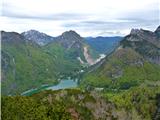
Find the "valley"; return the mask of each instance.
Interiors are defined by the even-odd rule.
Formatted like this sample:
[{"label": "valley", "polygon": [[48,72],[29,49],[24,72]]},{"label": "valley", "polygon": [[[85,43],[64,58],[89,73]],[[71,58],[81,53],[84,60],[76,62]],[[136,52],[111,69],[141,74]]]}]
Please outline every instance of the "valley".
[{"label": "valley", "polygon": [[[65,79],[69,77],[76,78],[80,79],[81,74],[83,74],[84,70],[91,65],[92,65],[104,58],[104,55],[99,54],[87,44],[83,38],[74,31],[68,31],[57,37],[52,37],[34,30],[31,30],[20,34],[12,32],[1,32],[2,36],[2,89],[2,94],[18,94],[28,89],[33,89],[40,86],[44,84],[57,84],[59,79]],[[48,39],[47,43],[40,44],[41,42],[46,40]],[[20,86],[23,85],[23,87]]]},{"label": "valley", "polygon": [[1,59],[2,73],[2,79],[1,83],[2,93],[2,118],[6,120],[14,119],[21,120],[35,119],[36,120],[42,119],[51,120],[160,120],[159,106],[160,84],[160,36],[160,25],[154,32],[141,29],[132,29],[130,33],[124,37],[98,37],[94,38],[90,37],[82,37],[76,32],[72,30],[67,31],[56,37],[49,36],[47,34],[32,30],[21,33],[1,31],[2,39]]},{"label": "valley", "polygon": [[1,0],[0,5],[0,26],[1,72],[0,76],[1,80],[0,87],[1,94],[0,105],[0,120],[160,120],[160,0]]}]

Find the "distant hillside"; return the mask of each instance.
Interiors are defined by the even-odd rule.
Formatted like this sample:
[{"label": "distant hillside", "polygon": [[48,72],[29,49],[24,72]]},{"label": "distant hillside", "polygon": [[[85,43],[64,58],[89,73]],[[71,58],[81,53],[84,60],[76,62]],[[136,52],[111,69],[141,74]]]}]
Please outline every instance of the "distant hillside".
[{"label": "distant hillside", "polygon": [[[143,30],[132,30],[130,34],[123,38],[123,40],[119,43],[117,47],[104,58],[96,64],[91,64],[93,59],[96,58],[96,51],[88,45],[83,38],[74,31],[68,31],[57,37],[57,38],[45,45],[39,46],[36,41],[26,39],[23,35],[13,32],[1,32],[2,38],[2,47],[1,52],[2,56],[1,60],[2,72],[2,79],[1,83],[2,89],[2,111],[1,115],[2,119],[7,120],[15,119],[20,120],[26,120],[30,119],[39,120],[43,119],[50,120],[127,120],[160,120],[160,76],[159,53],[159,32],[160,28],[159,26],[155,32]],[[84,69],[86,65],[84,76],[79,82],[79,88],[66,89],[53,91],[49,90],[38,91],[34,93],[21,96],[19,94],[29,89],[48,84],[54,84],[58,82],[57,79],[69,76],[73,77],[77,77],[80,70]],[[87,66],[89,64],[92,66]]]},{"label": "distant hillside", "polygon": [[[71,50],[71,48],[73,53],[73,49],[77,51],[74,51],[74,54],[78,54],[76,55],[81,63],[85,63],[85,62],[89,64],[94,64],[95,60],[99,57],[98,52],[91,47],[81,36],[74,31],[72,30],[64,32],[63,34],[57,37],[53,37],[35,30],[30,30],[28,31],[22,33],[22,34],[27,40],[32,41],[40,45],[41,46],[47,46],[56,47],[58,43],[59,47],[65,48],[64,49],[65,51],[72,52],[68,50]],[[85,55],[84,57],[83,54]],[[73,57],[72,54],[71,56]],[[85,57],[87,58],[82,58]],[[87,53],[85,54],[83,53]]]},{"label": "distant hillside", "polygon": [[109,55],[103,61],[103,62],[98,63],[100,64],[98,68],[97,69],[98,64],[90,70],[84,76],[83,80],[81,81],[81,85],[86,88],[98,87],[116,89],[127,89],[131,87],[136,86],[145,81],[159,81],[160,79],[160,74],[159,57],[159,40],[157,36],[156,37],[156,33],[143,30],[133,31],[132,29],[131,33],[122,40],[119,47]]},{"label": "distant hillside", "polygon": [[111,52],[117,47],[119,42],[120,42],[121,39],[122,41],[122,37],[94,37],[96,38],[91,37],[87,37],[86,39],[85,37],[86,42],[96,51],[101,54],[107,54]]},{"label": "distant hillside", "polygon": [[42,48],[47,52],[47,53],[55,58],[57,63],[60,67],[56,69],[60,69],[57,71],[59,71],[63,74],[70,74],[76,71],[78,71],[82,69],[82,68],[88,64],[89,65],[95,64],[94,63],[94,61],[99,57],[96,51],[93,50],[90,46],[86,44],[85,40],[78,34],[74,31],[67,31],[63,33],[61,33],[63,34],[55,38],[55,40],[49,43]]},{"label": "distant hillside", "polygon": [[[95,64],[95,63],[100,60],[95,60],[101,57],[100,54],[107,54],[111,52],[115,49],[122,37],[99,37],[93,38],[91,37],[83,38],[78,34],[74,31],[72,30],[64,32],[63,34],[57,37],[53,37],[35,30],[31,30],[24,32],[20,35],[23,35],[27,40],[32,41],[40,45],[41,46],[45,46],[55,47],[55,49],[57,49],[57,46],[62,47],[67,53],[64,54],[72,54],[71,56],[73,55],[73,48],[74,50],[74,57],[76,56],[77,58],[73,58],[75,59],[79,58],[78,59],[78,61],[82,63],[91,65]],[[60,47],[59,49],[61,49]],[[47,47],[48,48],[50,47]],[[71,52],[72,50],[72,53]]]},{"label": "distant hillside", "polygon": [[[23,92],[32,88],[40,87],[41,85],[48,84],[53,84],[57,83],[57,79],[61,78],[65,78],[69,76],[72,77],[76,77],[83,68],[89,65],[92,65],[98,56],[85,42],[83,38],[74,31],[70,31],[66,32],[59,36],[53,39],[49,36],[45,34],[41,33],[32,30],[25,33],[20,34],[15,32],[7,32],[1,31],[2,41],[2,50],[1,48],[2,56],[1,60],[2,70],[2,94],[19,94]],[[45,42],[42,46],[41,42]]]},{"label": "distant hillside", "polygon": [[[44,33],[40,32],[36,30],[28,30],[30,31],[26,31],[20,34],[22,35],[27,39],[31,41],[33,41],[42,46],[47,45],[45,44],[51,43],[56,40],[60,42],[61,42],[61,45],[62,43],[64,47],[70,43],[69,41],[73,41],[73,39],[78,39],[80,38],[73,37],[71,38],[72,35],[76,35],[71,29],[70,33],[72,34],[68,35],[67,36],[68,32],[64,32],[63,35],[64,36],[68,38],[66,39],[62,38],[62,36],[54,37],[48,35]],[[116,37],[104,37],[98,36],[100,37],[88,37],[84,38],[83,42],[84,40],[86,43],[87,44],[93,49],[100,54],[106,54],[110,52],[117,46],[119,42],[119,41],[123,38],[118,36]],[[68,42],[65,40],[69,40]],[[65,41],[65,45],[64,43]],[[75,47],[77,47],[76,45]]]},{"label": "distant hillside", "polygon": [[29,89],[41,86],[43,84],[47,84],[52,83],[53,85],[56,81],[57,74],[55,70],[55,62],[53,57],[47,54],[41,49],[39,45],[38,45],[32,41],[29,41],[20,34],[13,32],[6,32],[2,31],[1,34],[2,39],[1,48],[1,56],[2,76],[1,86],[2,90],[2,94],[18,94]]}]

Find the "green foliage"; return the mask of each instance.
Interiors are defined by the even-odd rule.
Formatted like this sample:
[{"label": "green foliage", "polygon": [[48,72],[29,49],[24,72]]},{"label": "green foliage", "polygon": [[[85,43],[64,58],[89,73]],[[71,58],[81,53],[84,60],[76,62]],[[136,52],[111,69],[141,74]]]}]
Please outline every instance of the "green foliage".
[{"label": "green foliage", "polygon": [[97,69],[84,75],[82,80],[81,81],[80,86],[84,88],[87,88],[88,86],[93,87],[100,87],[114,89],[128,89],[131,87],[137,86],[144,82],[145,81],[156,81],[160,80],[160,66],[155,64],[153,64],[143,59],[141,56],[131,49],[123,49],[114,53],[106,59],[106,61]]},{"label": "green foliage", "polygon": [[33,120],[31,119],[38,120],[67,120],[71,119],[71,118],[70,114],[65,111],[64,104],[62,103],[57,103],[52,105],[48,104],[49,105],[42,103],[44,102],[37,101],[37,100],[30,97],[26,97],[19,96],[15,97],[2,97],[2,115],[2,119],[9,120],[28,120]]},{"label": "green foliage", "polygon": [[119,119],[124,119],[126,118],[134,120],[151,120],[155,113],[157,108],[156,103],[157,103],[156,99],[156,95],[160,93],[160,87],[158,86],[151,87],[144,85],[140,85],[142,86],[132,88],[128,90],[118,91],[112,91],[104,90],[100,92],[92,91],[91,93],[86,91],[82,91],[78,89],[71,89],[52,91],[51,90],[38,93],[31,96],[2,96],[2,119],[9,120],[15,119],[16,120],[33,120],[31,119],[37,120],[41,119],[46,120],[67,120],[76,119],[87,120],[102,119],[106,119],[110,118],[118,120]]},{"label": "green foliage", "polygon": [[57,78],[57,74],[55,71],[55,67],[54,58],[45,53],[39,46],[27,42],[24,44],[16,44],[2,43],[2,53],[3,51],[2,58],[2,74],[4,78],[3,79],[5,80],[2,80],[2,94],[19,94],[29,89],[38,87],[44,84],[53,84],[55,83]]},{"label": "green foliage", "polygon": [[[50,56],[54,57],[55,60],[56,70],[57,71],[59,72],[59,75],[64,75],[64,77],[69,76],[75,76],[74,74],[78,71],[82,69],[82,67],[76,57],[77,52],[76,52],[77,50],[72,48],[72,49],[67,50],[58,43],[53,43],[49,44],[43,47],[45,48],[43,48]],[[83,55],[80,55],[81,59]]]},{"label": "green foliage", "polygon": [[140,117],[140,119],[149,120],[151,120],[154,115],[157,108],[156,103],[156,95],[160,93],[160,87],[149,87],[145,85],[142,85],[138,87],[134,87],[126,91],[121,91],[117,93],[113,92],[107,92],[109,91],[103,92],[103,95],[112,102],[116,104],[117,109],[121,109],[124,108],[128,111],[130,111],[130,112],[135,119],[136,120],[136,118]]},{"label": "green foliage", "polygon": [[[91,98],[91,95],[87,93],[85,93],[77,89],[68,89],[68,90],[48,91],[44,91],[40,93],[32,95],[33,96],[2,96],[2,119],[9,120],[13,119],[16,120],[22,120],[20,119],[27,120],[33,120],[31,119],[38,120],[68,120],[73,119],[73,116],[71,115],[73,111],[69,111],[69,109],[76,110],[77,112],[77,116],[81,117],[82,120],[86,120],[84,119],[91,120],[92,118],[92,114],[90,110],[86,107],[83,105],[86,102],[96,102],[92,96]],[[82,97],[80,100],[78,96],[80,96]]]}]

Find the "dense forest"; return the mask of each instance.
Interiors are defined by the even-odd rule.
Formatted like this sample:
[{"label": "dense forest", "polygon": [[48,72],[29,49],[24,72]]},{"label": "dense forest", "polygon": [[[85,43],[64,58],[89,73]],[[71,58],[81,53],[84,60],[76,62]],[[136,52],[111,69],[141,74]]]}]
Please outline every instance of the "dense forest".
[{"label": "dense forest", "polygon": [[153,84],[143,85],[136,87],[130,89],[121,91],[115,91],[107,90],[99,91],[95,90],[89,91],[91,92],[78,89],[71,89],[52,91],[45,91],[35,94],[31,96],[2,96],[2,119],[7,120],[46,120],[95,120],[100,119],[125,120],[129,119],[136,120],[149,120],[153,119],[158,120],[160,116],[160,113],[158,112],[158,108],[160,93],[160,89],[159,85]]}]

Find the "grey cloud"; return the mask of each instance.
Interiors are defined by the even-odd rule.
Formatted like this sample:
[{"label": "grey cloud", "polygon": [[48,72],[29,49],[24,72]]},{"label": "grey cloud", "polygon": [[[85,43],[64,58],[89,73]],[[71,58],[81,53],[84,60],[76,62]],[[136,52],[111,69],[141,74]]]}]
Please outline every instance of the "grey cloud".
[{"label": "grey cloud", "polygon": [[101,20],[97,21],[85,21],[77,23],[69,23],[63,24],[63,27],[70,28],[74,27],[79,28],[83,28],[89,30],[95,29],[98,30],[103,30],[101,31],[108,30],[115,30],[115,29],[119,30],[123,29],[140,28],[147,28],[152,30],[156,28],[160,23],[160,12],[157,8],[153,8],[153,9],[137,11],[132,11],[121,14],[115,21],[110,20],[106,21]]},{"label": "grey cloud", "polygon": [[1,15],[7,17],[13,18],[26,19],[32,19],[47,20],[74,20],[85,19],[89,16],[87,14],[75,13],[73,12],[75,11],[73,11],[69,13],[70,12],[63,13],[59,13],[55,14],[55,13],[42,14],[38,13],[38,14],[34,12],[28,11],[22,8],[20,8],[6,2],[3,2],[2,7]]},{"label": "grey cloud", "polygon": [[160,10],[158,8],[155,8],[148,10],[134,11],[128,12],[124,14],[120,17],[117,19],[129,20],[134,21],[138,23],[151,23],[158,24],[160,19],[160,15],[159,17],[160,13]]},{"label": "grey cloud", "polygon": [[124,22],[111,22],[113,21],[110,22],[106,21],[108,22],[104,21],[82,21],[84,22],[74,23],[69,23],[63,24],[63,27],[67,27],[65,28],[72,27],[81,27],[85,28],[98,29],[112,29],[128,27],[129,24],[135,24],[135,23],[130,21],[126,22],[128,21]]},{"label": "grey cloud", "polygon": [[78,19],[77,20],[81,19],[85,19],[89,16],[87,15],[81,14],[71,13],[67,13],[51,14],[40,15],[38,14],[37,16],[36,12],[34,15],[33,13],[27,14],[14,11],[12,11],[8,9],[2,9],[2,16],[13,18],[28,19],[33,19],[48,20],[74,20]]},{"label": "grey cloud", "polygon": [[[133,28],[141,28],[154,30],[154,29],[159,25],[155,23],[155,22],[147,20],[146,21],[142,19],[141,20],[136,18],[134,19],[124,19],[124,22],[123,19],[118,20],[117,18],[116,22],[110,21],[111,22],[101,21],[86,21],[75,23],[69,23],[63,24],[63,28],[64,27],[68,29],[77,29],[85,31],[102,31],[96,34],[98,35],[103,35],[101,36],[110,35],[117,35],[124,36],[124,33],[120,32],[123,30],[131,30]],[[119,21],[121,22],[118,22]]]},{"label": "grey cloud", "polygon": [[[12,4],[7,4],[7,2],[3,2],[5,3],[1,6],[3,7],[1,13],[1,14],[9,19],[9,23],[12,24],[20,25],[19,29],[21,29],[24,24],[24,26],[28,24],[28,21],[35,21],[40,23],[44,23],[52,21],[61,21],[63,25],[59,26],[62,30],[75,29],[81,31],[92,32],[95,34],[97,31],[98,35],[113,34],[122,34],[118,31],[126,30],[127,29],[128,30],[132,28],[142,28],[146,29],[147,28],[151,30],[155,29],[160,23],[160,11],[157,6],[150,6],[150,8],[142,8],[142,10],[136,9],[132,11],[126,11],[122,13],[120,11],[117,15],[115,19],[114,16],[113,17],[114,21],[110,20],[111,18],[107,18],[107,12],[106,14],[104,13],[101,15],[94,13],[87,14],[83,13],[74,13],[74,11],[67,12],[54,14],[50,13],[44,14],[37,14],[33,12],[26,11],[25,9],[19,8],[18,8]],[[55,29],[51,26],[43,26],[42,29],[48,29],[52,31]],[[92,17],[97,20],[91,20],[89,19]],[[76,20],[76,22],[70,22],[70,20]],[[99,19],[100,16],[103,19]],[[25,29],[25,28],[26,27],[22,28]]]},{"label": "grey cloud", "polygon": [[119,31],[114,31],[116,32],[110,31],[104,31],[106,30],[103,31],[99,33],[98,32],[98,36],[103,36],[107,35],[114,36],[124,36],[126,35],[122,33]]}]

